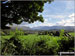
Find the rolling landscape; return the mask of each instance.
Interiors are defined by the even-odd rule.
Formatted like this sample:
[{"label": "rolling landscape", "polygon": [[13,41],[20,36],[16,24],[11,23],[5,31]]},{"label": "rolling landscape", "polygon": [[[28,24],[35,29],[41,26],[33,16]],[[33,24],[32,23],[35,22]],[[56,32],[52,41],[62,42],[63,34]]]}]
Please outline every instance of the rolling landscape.
[{"label": "rolling landscape", "polygon": [[70,31],[74,31],[75,27],[75,26],[40,26],[31,28],[29,27],[23,26],[19,27],[21,26],[16,27],[18,26],[14,26],[10,28],[13,30],[16,29],[16,28],[24,30],[61,30],[62,29]]},{"label": "rolling landscape", "polygon": [[[28,55],[30,56],[35,55],[33,56],[40,55],[38,56],[45,55],[56,56],[56,55],[58,56],[63,55],[59,52],[65,52],[64,56],[69,56],[73,55],[74,56],[75,47],[74,46],[75,30],[74,19],[75,15],[74,10],[74,4],[73,2],[75,1],[69,1],[65,0],[65,1],[47,0],[43,1],[44,0],[34,1],[36,0],[32,1],[22,1],[18,0],[18,1],[7,0],[5,1],[1,1],[1,22],[0,29],[1,27],[0,32],[0,56],[13,56],[20,55],[18,56],[25,55],[23,56]],[[66,52],[73,52],[72,54],[68,53],[66,55]]]}]

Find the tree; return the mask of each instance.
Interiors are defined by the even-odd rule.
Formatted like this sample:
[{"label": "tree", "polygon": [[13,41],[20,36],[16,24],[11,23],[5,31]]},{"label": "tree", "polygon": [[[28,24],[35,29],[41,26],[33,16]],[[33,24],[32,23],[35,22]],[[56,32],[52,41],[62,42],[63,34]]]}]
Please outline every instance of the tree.
[{"label": "tree", "polygon": [[42,15],[39,15],[37,14],[43,12],[43,9],[44,3],[48,2],[52,2],[54,0],[48,0],[50,1],[46,0],[44,1],[1,1],[1,27],[2,29],[6,28],[6,24],[8,24],[12,25],[13,23],[18,24],[22,23],[24,21],[29,23],[33,23],[33,22],[38,20],[39,21],[44,22]]}]

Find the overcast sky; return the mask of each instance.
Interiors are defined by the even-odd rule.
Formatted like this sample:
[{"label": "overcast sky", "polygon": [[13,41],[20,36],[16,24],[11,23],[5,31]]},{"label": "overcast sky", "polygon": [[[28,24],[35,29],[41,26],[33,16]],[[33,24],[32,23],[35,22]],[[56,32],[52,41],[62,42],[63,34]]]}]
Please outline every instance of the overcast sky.
[{"label": "overcast sky", "polygon": [[46,3],[45,3],[44,7],[44,11],[41,13],[44,19],[44,23],[39,22],[37,21],[33,23],[29,24],[28,24],[24,22],[21,24],[19,25],[22,26],[28,26],[32,28],[32,27],[43,26],[60,26],[58,25],[65,26],[74,26],[74,19],[75,15],[74,10],[74,1],[73,0],[67,1],[69,0],[63,1],[65,0],[60,1],[58,0],[51,3],[52,4]]}]

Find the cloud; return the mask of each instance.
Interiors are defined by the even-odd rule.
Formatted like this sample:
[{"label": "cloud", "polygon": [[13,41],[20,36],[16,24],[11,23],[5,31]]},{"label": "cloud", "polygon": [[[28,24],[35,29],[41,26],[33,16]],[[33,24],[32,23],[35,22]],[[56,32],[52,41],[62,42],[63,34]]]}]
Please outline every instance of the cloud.
[{"label": "cloud", "polygon": [[18,26],[28,26],[29,23],[27,22],[23,22]]},{"label": "cloud", "polygon": [[[63,26],[74,26],[74,21],[75,13],[73,13],[67,16],[63,15],[46,15],[44,18],[44,22],[42,23],[38,21],[37,21],[33,23],[29,24],[25,22],[24,22],[19,26],[28,26],[32,28],[32,27],[45,26],[60,26],[58,25]],[[56,19],[60,19],[61,20],[56,22]],[[55,22],[52,22],[54,21],[55,19]],[[51,21],[52,19],[53,21]],[[50,18],[50,19],[49,20],[49,18]],[[66,18],[67,18],[67,19],[66,20]]]},{"label": "cloud", "polygon": [[44,26],[51,26],[56,25],[47,21],[49,20],[45,19],[45,21],[43,23],[38,21],[28,25],[32,28],[33,27]]},{"label": "cloud", "polygon": [[[44,22],[42,23],[38,21],[28,25],[31,27],[44,26],[74,26],[74,18],[75,14],[73,13],[67,16],[63,15],[65,16],[61,15],[62,16],[58,15],[49,15],[51,16],[47,15],[46,14],[47,17],[44,17]],[[57,21],[55,20],[57,17],[59,19],[60,17],[60,21],[54,22],[53,22],[49,21],[52,19],[52,20],[55,21],[54,20]],[[49,16],[51,19],[50,19],[48,18]],[[53,18],[52,18],[51,17],[53,17]],[[56,18],[54,19],[53,19],[54,18]],[[67,18],[67,19],[66,20],[66,18]]]},{"label": "cloud", "polygon": [[[73,7],[74,4],[73,3],[75,2],[73,1],[56,1],[51,4],[46,3],[44,7],[44,9],[43,13],[40,14],[42,14],[44,19],[44,23],[38,22],[32,23],[34,24],[29,24],[30,27],[45,26],[55,26],[59,25],[66,26],[74,26],[74,16],[73,9],[74,11],[74,5]],[[73,13],[72,15],[71,13],[72,13]]]},{"label": "cloud", "polygon": [[75,13],[74,13],[68,16],[70,18],[68,19],[63,19],[59,22],[56,23],[56,24],[64,26],[74,26],[75,20],[74,21]]},{"label": "cloud", "polygon": [[53,23],[45,22],[38,25],[41,26],[53,26],[54,24]]},{"label": "cloud", "polygon": [[74,18],[75,17],[75,13],[71,13],[73,14],[69,15],[70,18]]},{"label": "cloud", "polygon": [[44,19],[45,22],[48,22],[48,19]]},{"label": "cloud", "polygon": [[44,15],[46,16],[42,16],[44,17],[56,19],[61,19],[67,17],[63,15]]}]

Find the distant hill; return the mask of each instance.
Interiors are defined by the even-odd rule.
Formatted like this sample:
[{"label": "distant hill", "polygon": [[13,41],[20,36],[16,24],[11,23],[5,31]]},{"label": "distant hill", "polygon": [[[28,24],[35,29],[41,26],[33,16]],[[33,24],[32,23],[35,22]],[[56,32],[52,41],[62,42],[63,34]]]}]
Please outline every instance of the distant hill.
[{"label": "distant hill", "polygon": [[38,30],[62,30],[60,29],[68,30],[72,30],[73,31],[75,27],[75,26],[38,26],[40,27],[35,27],[31,29]]},{"label": "distant hill", "polygon": [[70,31],[74,31],[75,26],[43,26],[35,27],[31,28],[26,26],[14,26],[10,28],[13,30],[17,29],[15,28],[26,30],[33,30],[31,31],[36,30],[61,30],[62,29]]},{"label": "distant hill", "polygon": [[16,28],[24,30],[31,30],[31,28],[26,26],[14,26],[10,28],[13,30],[17,29]]}]

